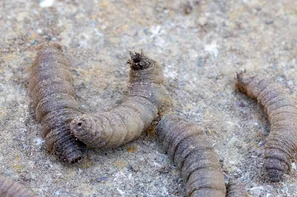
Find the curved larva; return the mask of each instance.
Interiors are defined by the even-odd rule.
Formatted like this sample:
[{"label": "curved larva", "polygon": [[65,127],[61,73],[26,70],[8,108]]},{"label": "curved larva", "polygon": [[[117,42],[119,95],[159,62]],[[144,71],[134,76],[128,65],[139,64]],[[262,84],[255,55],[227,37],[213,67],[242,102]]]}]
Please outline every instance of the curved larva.
[{"label": "curved larva", "polygon": [[37,121],[41,122],[42,126],[42,136],[45,138],[47,149],[57,155],[59,159],[68,163],[75,163],[82,158],[84,148],[81,142],[77,141],[70,133],[69,122],[75,117],[81,114],[79,111],[78,103],[74,100],[74,89],[71,83],[72,77],[69,70],[70,62],[64,55],[62,48],[59,44],[47,44],[40,47],[35,60],[32,65],[29,82],[29,88],[33,106],[35,109],[35,114]]},{"label": "curved larva", "polygon": [[176,115],[168,115],[164,115],[156,128],[156,132],[158,136],[169,156],[177,167],[181,170],[181,175],[186,183],[187,191],[187,195],[193,197],[202,197],[206,196],[211,197],[226,197],[226,187],[224,182],[224,178],[217,155],[201,129],[198,125]]},{"label": "curved larva", "polygon": [[227,197],[249,197],[249,195],[246,190],[244,184],[243,186],[242,182],[236,181],[229,181],[228,185],[227,186]]},{"label": "curved larva", "polygon": [[6,178],[7,177],[0,176],[0,196],[3,197],[38,197],[33,192],[26,188],[22,185],[16,182],[14,182]]},{"label": "curved larva", "polygon": [[110,111],[93,115],[85,115],[75,118],[71,123],[71,132],[81,141],[90,147],[95,148],[112,148],[117,147],[133,140],[140,136],[143,131],[148,128],[154,119],[158,116],[158,112],[163,103],[166,98],[166,90],[163,85],[164,79],[162,68],[160,64],[141,53],[134,53],[130,52],[131,58],[128,62],[130,65],[130,76],[129,80],[130,84],[127,98],[122,104]]},{"label": "curved larva", "polygon": [[280,181],[284,173],[288,173],[290,171],[291,161],[296,153],[297,149],[297,114],[296,101],[284,91],[282,87],[272,82],[263,76],[255,74],[249,74],[242,72],[237,74],[237,80],[236,84],[237,88],[244,92],[249,96],[256,99],[264,107],[264,111],[267,113],[269,121],[271,125],[269,136],[265,145],[265,156],[264,167],[268,174],[268,176],[272,182]]}]

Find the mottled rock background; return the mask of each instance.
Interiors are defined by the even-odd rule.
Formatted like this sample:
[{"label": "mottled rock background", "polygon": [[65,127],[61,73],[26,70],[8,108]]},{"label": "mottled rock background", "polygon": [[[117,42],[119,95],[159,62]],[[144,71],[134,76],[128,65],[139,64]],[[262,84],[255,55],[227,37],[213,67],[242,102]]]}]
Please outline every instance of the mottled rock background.
[{"label": "mottled rock background", "polygon": [[293,163],[290,176],[286,176],[282,182],[274,184],[268,183],[265,179],[262,172],[264,146],[269,130],[267,118],[260,106],[254,101],[234,89],[235,72],[242,70],[265,72],[288,90],[289,94],[297,97],[297,68],[295,68],[297,53],[297,0],[198,0],[194,1],[170,0],[154,0],[150,1],[130,0],[52,0],[35,1],[19,0],[0,0],[0,169],[0,173],[25,185],[41,196],[185,196],[184,184],[180,177],[179,172],[168,159],[162,147],[154,137],[144,134],[140,139],[115,150],[103,151],[89,151],[85,161],[75,166],[65,166],[45,151],[44,142],[40,136],[40,126],[32,116],[27,88],[29,68],[36,53],[36,46],[47,41],[56,41],[66,46],[73,65],[72,69],[77,96],[83,110],[93,112],[111,109],[121,101],[127,88],[128,70],[128,50],[144,50],[147,54],[160,62],[164,68],[168,88],[172,97],[176,100],[175,111],[198,122],[205,130],[220,158],[227,179],[231,177],[243,181],[251,196],[275,197],[280,196],[296,196],[297,190],[296,167]]}]

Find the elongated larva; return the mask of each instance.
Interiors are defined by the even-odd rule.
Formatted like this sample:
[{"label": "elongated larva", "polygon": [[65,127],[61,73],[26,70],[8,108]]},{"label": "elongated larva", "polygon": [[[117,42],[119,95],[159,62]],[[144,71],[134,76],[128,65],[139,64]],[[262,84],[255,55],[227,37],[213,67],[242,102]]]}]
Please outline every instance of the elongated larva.
[{"label": "elongated larva", "polygon": [[260,75],[256,74],[249,74],[242,72],[237,74],[237,82],[236,84],[237,88],[244,92],[249,96],[253,98],[256,98],[259,103],[264,106],[264,109],[268,116],[269,121],[271,125],[269,136],[265,145],[265,156],[264,167],[268,174],[269,179],[273,182],[280,181],[284,173],[288,173],[290,170],[291,162],[297,150],[297,114],[296,101],[283,90],[283,88]]},{"label": "elongated larva", "polygon": [[79,111],[78,103],[74,100],[74,90],[71,83],[72,79],[71,74],[69,70],[70,62],[64,55],[62,48],[59,44],[47,44],[41,46],[39,50],[36,58],[33,63],[30,75],[29,86],[30,93],[35,112],[36,119],[42,124],[42,135],[45,139],[47,148],[59,157],[59,159],[68,163],[75,163],[83,157],[83,145],[72,136],[70,132],[69,122],[75,117],[81,114]]},{"label": "elongated larva", "polygon": [[166,96],[166,90],[163,85],[164,80],[162,68],[159,63],[140,53],[134,53],[130,52],[131,58],[128,62],[130,65],[130,80],[129,78],[130,85],[127,99],[119,106],[108,112],[100,113],[96,115],[86,115],[75,118],[71,123],[71,132],[82,142],[93,148],[112,148],[117,147],[133,140],[140,136],[143,131],[149,127],[153,120],[157,117],[159,108],[161,107]]},{"label": "elongated larva", "polygon": [[244,185],[241,182],[237,181],[230,181],[227,186],[227,197],[249,197],[249,195],[246,190]]},{"label": "elongated larva", "polygon": [[3,197],[38,197],[33,192],[26,188],[22,185],[16,182],[14,182],[6,178],[7,177],[0,176],[0,196]]},{"label": "elongated larva", "polygon": [[186,183],[187,191],[187,195],[191,197],[226,197],[226,187],[224,182],[224,178],[217,155],[208,141],[201,128],[194,123],[175,115],[169,115],[164,115],[156,128],[156,132],[158,136],[169,156],[177,167],[181,170],[181,175]]}]

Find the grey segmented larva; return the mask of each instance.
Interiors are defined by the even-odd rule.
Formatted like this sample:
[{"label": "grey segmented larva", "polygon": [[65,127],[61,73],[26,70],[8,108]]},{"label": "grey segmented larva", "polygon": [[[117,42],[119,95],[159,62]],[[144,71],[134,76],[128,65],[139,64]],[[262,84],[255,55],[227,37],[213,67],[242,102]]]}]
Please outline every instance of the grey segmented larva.
[{"label": "grey segmented larva", "polygon": [[77,103],[74,98],[74,89],[71,83],[72,77],[69,70],[70,64],[69,60],[65,56],[63,51],[61,45],[53,43],[51,44],[45,44],[39,47],[39,50],[31,69],[29,85],[30,94],[35,111],[36,118],[42,125],[42,135],[45,139],[47,149],[57,155],[59,159],[67,163],[75,163],[83,157],[83,153],[84,147],[82,143],[75,139],[76,138],[70,134],[69,122],[75,117],[81,114]]},{"label": "grey segmented larva", "polygon": [[33,192],[26,188],[22,185],[16,182],[14,182],[6,178],[7,177],[0,176],[0,196],[3,197],[38,197]]},{"label": "grey segmented larva", "polygon": [[169,156],[177,167],[181,170],[181,175],[186,183],[187,191],[187,195],[191,197],[226,197],[226,187],[224,182],[224,178],[218,157],[213,148],[207,139],[202,129],[196,124],[176,115],[168,114],[170,115],[164,115],[156,128],[156,133],[158,136]]},{"label": "grey segmented larva", "polygon": [[284,173],[289,173],[292,160],[297,151],[297,113],[296,100],[286,93],[281,86],[272,82],[267,77],[257,74],[242,72],[237,74],[237,80],[236,85],[238,89],[244,92],[249,96],[256,99],[264,107],[264,111],[267,113],[269,121],[271,125],[270,132],[265,145],[265,156],[264,167],[267,172],[269,179],[273,182],[280,181]]},{"label": "grey segmented larva", "polygon": [[230,181],[229,182],[227,186],[227,197],[249,197],[249,195],[246,190],[245,187],[242,182],[232,180]]},{"label": "grey segmented larva", "polygon": [[88,146],[94,148],[112,148],[120,146],[135,139],[140,136],[143,131],[147,129],[158,115],[159,110],[167,98],[166,95],[166,90],[163,85],[164,81],[163,71],[161,65],[157,62],[146,56],[142,53],[134,53],[130,52],[131,59],[128,62],[130,65],[129,89],[127,99],[117,107],[110,111],[101,113],[94,115],[85,115],[75,118],[70,125],[73,135]]}]

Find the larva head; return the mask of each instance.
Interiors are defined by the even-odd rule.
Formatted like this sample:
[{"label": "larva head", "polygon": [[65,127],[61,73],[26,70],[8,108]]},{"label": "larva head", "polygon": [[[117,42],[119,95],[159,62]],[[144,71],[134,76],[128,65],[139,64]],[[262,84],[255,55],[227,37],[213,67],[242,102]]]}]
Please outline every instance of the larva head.
[{"label": "larva head", "polygon": [[73,135],[80,141],[86,144],[90,147],[100,147],[105,145],[106,144],[106,140],[104,135],[105,133],[103,128],[100,123],[96,122],[91,116],[86,115],[84,116],[80,116],[73,119],[70,124],[70,130]]},{"label": "larva head", "polygon": [[235,74],[237,75],[236,78],[236,84],[235,84],[238,89],[243,92],[247,92],[247,87],[250,82],[251,82],[254,77],[253,76],[249,76],[246,72],[247,71],[242,71],[238,73]]},{"label": "larva head", "polygon": [[158,62],[144,55],[142,50],[140,53],[130,51],[130,56],[131,58],[126,62],[131,65],[130,66],[130,83],[139,82],[151,82],[159,84],[163,84],[164,80],[164,77],[162,67]]},{"label": "larva head", "polygon": [[61,46],[59,43],[44,43],[46,44],[41,44],[41,45],[37,47],[38,53],[42,52],[44,50],[50,50],[48,49],[52,50],[56,50],[62,52],[60,51],[64,51],[63,50],[62,44]]},{"label": "larva head", "polygon": [[131,67],[131,69],[136,70],[143,70],[148,68],[152,66],[153,65],[151,65],[154,61],[147,57],[143,54],[143,51],[140,53],[129,51],[131,59],[129,59],[127,63],[129,63]]}]

